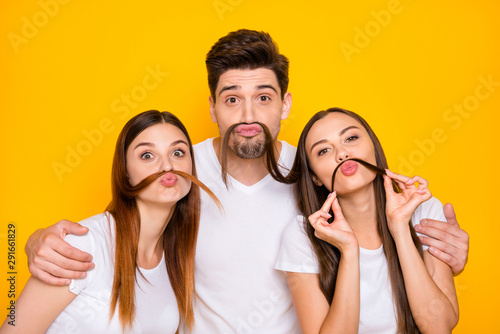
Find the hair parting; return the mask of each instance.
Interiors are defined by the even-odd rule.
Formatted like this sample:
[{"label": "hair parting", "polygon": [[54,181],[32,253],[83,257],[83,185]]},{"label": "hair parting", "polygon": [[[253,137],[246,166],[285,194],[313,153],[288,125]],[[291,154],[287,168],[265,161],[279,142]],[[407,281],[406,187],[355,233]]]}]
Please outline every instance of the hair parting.
[{"label": "hair parting", "polygon": [[[271,133],[265,124],[258,122],[252,123],[253,124],[257,124],[261,126],[265,135],[265,142],[264,151],[266,168],[275,180],[282,183],[290,183],[287,178],[283,174],[280,169],[289,170],[277,162],[276,155],[276,150]],[[221,174],[223,182],[228,187],[227,158],[230,138],[236,127],[243,124],[248,125],[248,123],[237,123],[230,126],[225,133],[221,142]]]}]

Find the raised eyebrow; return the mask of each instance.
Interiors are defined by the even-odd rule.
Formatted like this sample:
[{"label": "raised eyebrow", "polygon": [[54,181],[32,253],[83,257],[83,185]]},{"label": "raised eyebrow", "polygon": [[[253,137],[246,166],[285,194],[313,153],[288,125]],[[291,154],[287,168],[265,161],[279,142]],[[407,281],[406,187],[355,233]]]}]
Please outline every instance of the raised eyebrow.
[{"label": "raised eyebrow", "polygon": [[346,128],[345,128],[339,132],[339,136],[343,135],[344,133],[353,128],[358,129],[360,128],[356,126],[350,126]]},{"label": "raised eyebrow", "polygon": [[188,143],[184,140],[180,139],[178,140],[177,140],[173,142],[172,142],[171,146],[174,146],[179,144],[183,144],[189,147]]},{"label": "raised eyebrow", "polygon": [[142,143],[138,143],[134,148],[134,150],[135,150],[140,147],[143,146],[151,147],[155,147],[156,146],[152,143],[148,142],[140,142]]},{"label": "raised eyebrow", "polygon": [[271,85],[267,85],[267,84],[265,85],[261,85],[257,86],[257,90],[270,89],[272,89],[277,95],[278,93],[277,89],[273,86]]},{"label": "raised eyebrow", "polygon": [[222,88],[218,95],[220,96],[224,91],[231,90],[236,90],[241,89],[241,86],[237,85],[233,85],[229,86],[226,86],[222,87]]}]

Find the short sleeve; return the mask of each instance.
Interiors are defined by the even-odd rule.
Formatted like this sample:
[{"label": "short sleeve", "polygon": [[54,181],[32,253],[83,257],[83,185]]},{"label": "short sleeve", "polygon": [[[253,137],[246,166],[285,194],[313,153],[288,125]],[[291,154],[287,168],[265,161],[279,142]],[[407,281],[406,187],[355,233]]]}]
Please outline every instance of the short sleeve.
[{"label": "short sleeve", "polygon": [[[412,217],[412,222],[413,226],[420,223],[421,219],[431,219],[446,222],[446,217],[445,217],[442,203],[436,198],[432,197],[432,198],[425,202],[420,205],[415,211]],[[424,251],[428,249],[428,246],[422,245]],[[421,234],[417,232],[418,235],[422,235]]]},{"label": "short sleeve", "polygon": [[303,227],[303,216],[298,216],[292,223],[288,224],[283,233],[278,257],[275,265],[275,269],[283,271],[303,273],[319,273],[319,267],[318,262],[310,241]]},{"label": "short sleeve", "polygon": [[[67,242],[72,246],[90,254],[94,256],[95,247],[94,246],[94,237],[92,229],[89,229],[89,232],[85,235],[80,236],[68,234],[64,239]],[[93,270],[88,272],[86,277],[82,279],[72,279],[69,287],[69,291],[77,295],[84,289],[89,285],[94,275]]]}]

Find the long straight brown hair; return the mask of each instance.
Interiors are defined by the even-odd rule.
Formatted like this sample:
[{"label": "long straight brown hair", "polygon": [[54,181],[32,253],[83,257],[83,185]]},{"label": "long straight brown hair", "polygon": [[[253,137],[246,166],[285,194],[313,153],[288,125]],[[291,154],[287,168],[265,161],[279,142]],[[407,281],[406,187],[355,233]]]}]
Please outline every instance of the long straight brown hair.
[{"label": "long straight brown hair", "polygon": [[[149,127],[161,123],[166,123],[174,125],[184,133],[188,141],[192,164],[192,174],[196,177],[196,171],[192,144],[186,128],[176,116],[168,112],[162,112],[151,110],[139,114],[128,121],[122,130],[117,140],[112,169],[112,199],[106,210],[114,217],[116,230],[115,268],[110,311],[111,318],[118,306],[119,318],[123,328],[131,327],[135,314],[135,306],[134,302],[137,265],[137,256],[140,226],[140,216],[135,197],[137,190],[130,183],[127,175],[126,164],[126,152],[132,141],[143,131]],[[196,241],[198,230],[200,206],[200,197],[199,188],[193,184],[188,194],[177,202],[173,212],[162,237],[165,261],[170,282],[176,297],[179,310],[189,328],[194,324],[193,306],[194,290],[194,268]],[[138,185],[145,184],[148,177]]]},{"label": "long straight brown hair", "polygon": [[[330,109],[318,112],[309,120],[301,134],[297,149],[297,153],[290,176],[295,182],[295,192],[297,204],[304,218],[304,227],[312,244],[319,263],[320,271],[319,277],[321,289],[330,305],[334,295],[339,262],[341,254],[339,250],[329,243],[319,239],[314,234],[314,229],[307,220],[310,215],[320,209],[330,192],[323,186],[318,186],[311,180],[314,173],[311,168],[306,153],[305,142],[310,129],[317,121],[334,112],[346,114],[360,123],[366,130],[374,146],[376,162],[377,166],[385,170],[388,166],[384,152],[378,138],[365,120],[356,113],[340,108],[330,108]],[[389,278],[391,283],[393,298],[397,315],[398,331],[402,333],[416,333],[420,332],[414,321],[408,301],[401,269],[395,243],[389,230],[385,213],[386,203],[386,196],[382,176],[379,173],[373,181],[375,192],[377,219],[377,229],[382,241],[384,252],[388,262]],[[422,257],[422,249],[421,244],[410,221],[410,228],[413,241]]]}]

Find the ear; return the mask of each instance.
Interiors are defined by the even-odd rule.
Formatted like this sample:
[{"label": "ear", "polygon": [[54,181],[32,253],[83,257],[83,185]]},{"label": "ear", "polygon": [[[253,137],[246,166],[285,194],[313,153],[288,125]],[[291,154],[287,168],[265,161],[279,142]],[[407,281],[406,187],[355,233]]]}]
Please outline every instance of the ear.
[{"label": "ear", "polygon": [[315,174],[311,173],[310,175],[313,182],[314,183],[318,186],[323,186],[323,184]]},{"label": "ear", "polygon": [[284,120],[288,118],[291,109],[292,103],[292,96],[290,92],[286,92],[283,98],[283,105],[281,115],[281,120]]},{"label": "ear", "polygon": [[218,123],[218,121],[215,108],[215,103],[211,95],[209,98],[210,110],[210,114],[211,118],[214,123]]}]

